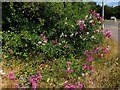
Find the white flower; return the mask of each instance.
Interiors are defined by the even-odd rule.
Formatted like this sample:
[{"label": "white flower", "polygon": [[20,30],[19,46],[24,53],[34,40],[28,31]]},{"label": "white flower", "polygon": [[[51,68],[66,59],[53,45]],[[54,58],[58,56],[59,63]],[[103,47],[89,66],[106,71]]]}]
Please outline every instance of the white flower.
[{"label": "white flower", "polygon": [[40,42],[39,40],[38,44],[42,44],[41,40]]},{"label": "white flower", "polygon": [[95,20],[91,20],[89,22],[91,23]]},{"label": "white flower", "polygon": [[43,47],[45,44],[46,43],[42,43]]},{"label": "white flower", "polygon": [[97,39],[93,36],[91,36],[92,39]]},{"label": "white flower", "polygon": [[85,76],[84,72],[83,74],[82,72],[82,76]]},{"label": "white flower", "polygon": [[89,33],[90,32],[85,33],[88,35]]},{"label": "white flower", "polygon": [[91,19],[93,17],[91,16],[88,18]]},{"label": "white flower", "polygon": [[67,37],[67,35],[64,36]]}]

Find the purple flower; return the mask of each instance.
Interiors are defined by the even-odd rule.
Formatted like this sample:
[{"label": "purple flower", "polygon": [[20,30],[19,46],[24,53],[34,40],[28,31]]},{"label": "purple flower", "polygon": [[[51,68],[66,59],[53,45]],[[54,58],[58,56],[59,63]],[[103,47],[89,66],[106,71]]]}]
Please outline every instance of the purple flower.
[{"label": "purple flower", "polygon": [[14,76],[10,76],[10,80],[14,80],[15,79]]},{"label": "purple flower", "polygon": [[93,65],[89,66],[89,69],[92,70],[93,66],[91,66]]},{"label": "purple flower", "polygon": [[83,30],[84,29],[84,25],[80,25],[80,30]]},{"label": "purple flower", "polygon": [[15,87],[18,88],[19,86],[19,84],[15,84]]},{"label": "purple flower", "polygon": [[36,74],[39,75],[40,75],[40,71],[37,71]]}]

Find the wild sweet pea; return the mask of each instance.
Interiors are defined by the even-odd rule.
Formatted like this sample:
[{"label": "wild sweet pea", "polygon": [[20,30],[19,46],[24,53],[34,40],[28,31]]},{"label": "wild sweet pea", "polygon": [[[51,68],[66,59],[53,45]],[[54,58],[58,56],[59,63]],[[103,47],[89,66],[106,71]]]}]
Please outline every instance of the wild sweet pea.
[{"label": "wild sweet pea", "polygon": [[15,88],[18,88],[19,86],[19,84],[15,84]]},{"label": "wild sweet pea", "polygon": [[78,85],[80,89],[83,88],[83,83],[82,85],[79,81],[78,84]]},{"label": "wild sweet pea", "polygon": [[104,31],[106,32],[104,33],[107,38],[110,38],[112,34],[110,33],[112,32],[108,31],[108,29]]},{"label": "wild sweet pea", "polygon": [[89,51],[87,50],[85,50],[84,53],[85,54]]},{"label": "wild sweet pea", "polygon": [[9,74],[10,80],[14,80],[15,79],[14,74],[15,73],[11,72]]},{"label": "wild sweet pea", "polygon": [[85,63],[84,63],[82,68],[85,70],[89,69],[88,68],[88,65]]},{"label": "wild sweet pea", "polygon": [[88,57],[89,62],[92,62],[93,58],[89,56]]}]

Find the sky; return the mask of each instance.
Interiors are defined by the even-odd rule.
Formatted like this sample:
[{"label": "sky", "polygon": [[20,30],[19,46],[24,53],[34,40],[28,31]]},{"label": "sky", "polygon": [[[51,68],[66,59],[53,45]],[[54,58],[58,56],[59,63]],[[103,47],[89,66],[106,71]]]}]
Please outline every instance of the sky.
[{"label": "sky", "polygon": [[[105,3],[106,4],[109,6],[118,6],[118,3],[120,0],[103,0]],[[101,6],[102,2],[101,4],[102,0],[92,0],[98,3],[96,4],[100,4]]]}]

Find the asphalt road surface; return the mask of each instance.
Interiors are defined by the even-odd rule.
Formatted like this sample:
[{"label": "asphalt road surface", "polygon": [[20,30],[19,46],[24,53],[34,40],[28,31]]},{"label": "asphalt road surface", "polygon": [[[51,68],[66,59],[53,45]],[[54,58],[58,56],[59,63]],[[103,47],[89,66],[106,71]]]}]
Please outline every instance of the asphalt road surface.
[{"label": "asphalt road surface", "polygon": [[118,43],[120,43],[120,30],[119,32],[120,26],[120,21],[116,20],[118,21],[116,22],[113,20],[108,20],[104,22],[105,29],[109,29],[107,30],[111,31],[113,40],[117,42]]}]

